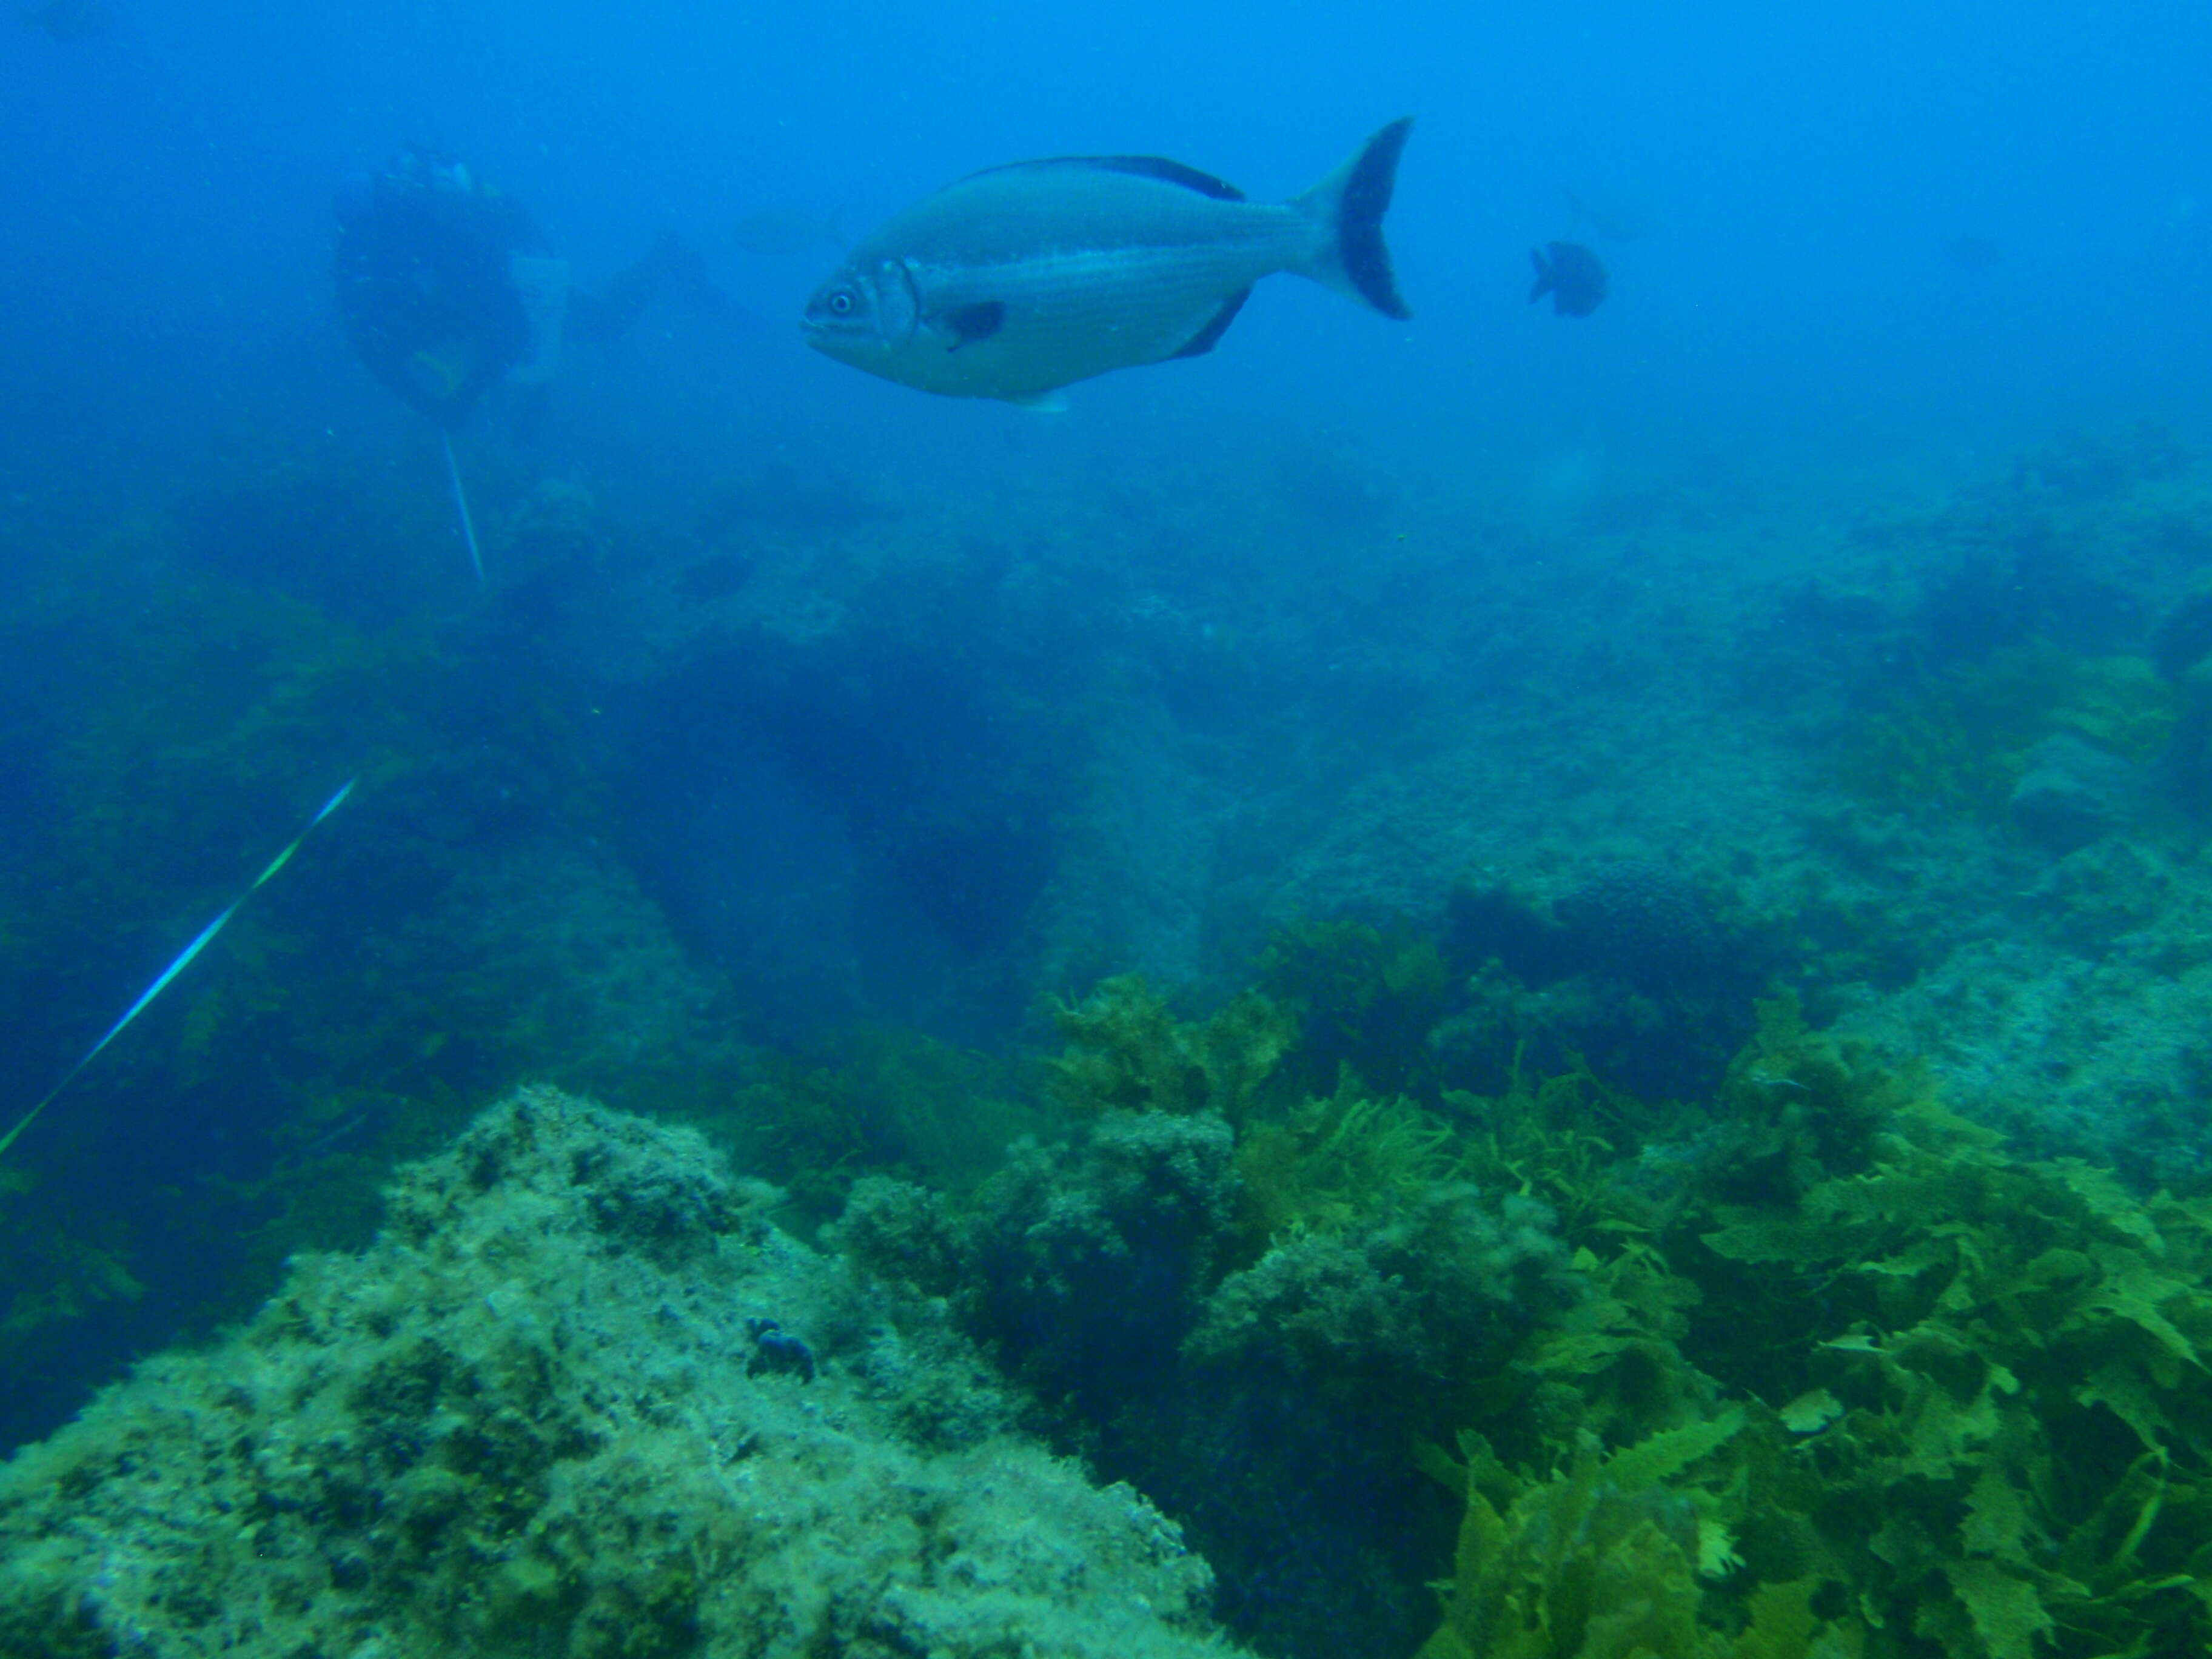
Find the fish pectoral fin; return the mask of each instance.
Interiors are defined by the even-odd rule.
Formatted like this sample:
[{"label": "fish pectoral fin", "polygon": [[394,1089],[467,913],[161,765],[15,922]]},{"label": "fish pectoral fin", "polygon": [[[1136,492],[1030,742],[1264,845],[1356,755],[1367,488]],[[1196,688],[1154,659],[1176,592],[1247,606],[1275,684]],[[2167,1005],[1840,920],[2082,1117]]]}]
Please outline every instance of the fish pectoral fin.
[{"label": "fish pectoral fin", "polygon": [[1003,326],[1006,308],[1004,301],[991,301],[969,303],[943,312],[932,320],[934,329],[952,337],[946,350],[953,351],[992,337]]},{"label": "fish pectoral fin", "polygon": [[1202,356],[1212,350],[1250,295],[1251,289],[1248,287],[1230,296],[1207,323],[1181,348],[1170,355],[1170,359]]}]

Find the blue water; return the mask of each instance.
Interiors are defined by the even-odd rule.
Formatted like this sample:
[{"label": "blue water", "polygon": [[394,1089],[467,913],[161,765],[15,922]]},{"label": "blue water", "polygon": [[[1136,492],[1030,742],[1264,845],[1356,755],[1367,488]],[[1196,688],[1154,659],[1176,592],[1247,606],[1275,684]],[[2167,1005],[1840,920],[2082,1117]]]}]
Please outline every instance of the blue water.
[{"label": "blue water", "polygon": [[[106,35],[66,43],[21,28],[0,41],[6,166],[5,483],[12,492],[143,488],[203,465],[210,429],[272,424],[341,447],[388,430],[399,414],[344,362],[325,271],[333,183],[410,141],[435,138],[534,207],[586,282],[620,265],[659,227],[690,230],[771,327],[760,339],[702,351],[647,340],[587,369],[564,403],[561,456],[670,483],[733,449],[779,444],[906,464],[938,479],[1000,433],[1004,411],[927,405],[834,372],[801,350],[788,324],[817,269],[740,264],[714,234],[741,211],[791,204],[865,225],[968,169],[1036,154],[1141,150],[1186,159],[1264,197],[1302,189],[1386,118],[1419,116],[1390,234],[1417,322],[1387,330],[1280,282],[1240,321],[1226,358],[1085,389],[1085,424],[1095,433],[1274,419],[1345,426],[1388,443],[1449,428],[1498,440],[1596,421],[1616,442],[1689,424],[1728,441],[1779,426],[1817,434],[1857,422],[2001,436],[2100,411],[2201,413],[2212,140],[2194,112],[2212,27],[2196,8],[1883,6],[1778,14],[1769,7],[1394,8],[1386,18],[1333,8],[1012,9],[947,19],[905,8],[847,9],[831,24],[806,11],[639,4],[619,17],[563,9],[176,7],[117,3]],[[1641,197],[1664,234],[1614,249],[1615,297],[1588,327],[1563,328],[1518,302],[1528,244],[1564,233],[1563,184]],[[1989,238],[2003,255],[1989,270],[1960,269],[1942,245],[1960,234]]]},{"label": "blue water", "polygon": [[[863,1167],[972,1181],[996,1132],[872,1116],[886,1079],[993,1066],[992,1097],[1021,1097],[1054,1000],[1133,968],[1202,1009],[1244,983],[1273,928],[1340,914],[1461,932],[1460,985],[1390,1087],[1494,1087],[1528,1030],[1648,1093],[1694,1096],[1748,1030],[1753,992],[1792,983],[1824,1018],[1873,1008],[1923,1036],[1929,1001],[2054,944],[2002,910],[2069,849],[2002,811],[2031,743],[2085,730],[2197,817],[2133,826],[2183,862],[2204,815],[2172,726],[2212,756],[2205,693],[2047,694],[2073,720],[1991,715],[1986,756],[1911,776],[1872,718],[1919,679],[2045,647],[2112,685],[2211,561],[2212,319],[2212,15],[2201,6],[1762,5],[875,7],[106,2],[90,33],[0,26],[0,1123],[3,1133],[349,775],[363,788],[0,1164],[0,1443],[44,1433],[123,1364],[252,1306],[289,1249],[362,1237],[379,1176],[526,1076],[715,1126],[824,1212]],[[921,395],[811,353],[797,319],[836,254],[747,252],[732,227],[771,210],[866,228],[970,170],[1036,155],[1158,153],[1278,200],[1307,188],[1399,115],[1418,118],[1385,232],[1413,319],[1393,323],[1291,276],[1266,280],[1214,353],[1075,385],[1063,416]],[[602,288],[672,230],[761,327],[733,331],[664,301],[611,343],[574,343],[534,428],[498,399],[454,434],[491,580],[471,580],[434,431],[353,361],[332,294],[338,185],[428,143],[531,209],[585,289]],[[1534,938],[1601,867],[1678,865],[1742,949],[1673,1006],[1606,950],[1571,961]],[[1611,292],[1584,319],[1528,303],[1530,249],[1557,238],[1595,250]],[[2026,1027],[1978,1030],[1957,1074],[2001,1096],[2027,1073]],[[2201,1122],[2212,1065],[2178,1039],[2140,1099]],[[2123,1130],[2053,1103],[2054,1146],[2099,1156]],[[1929,804],[1953,815],[1905,850],[1868,817]],[[1614,986],[1547,1025],[1534,1001],[1580,975]],[[1452,889],[1509,894],[1501,908],[1447,914]]]}]

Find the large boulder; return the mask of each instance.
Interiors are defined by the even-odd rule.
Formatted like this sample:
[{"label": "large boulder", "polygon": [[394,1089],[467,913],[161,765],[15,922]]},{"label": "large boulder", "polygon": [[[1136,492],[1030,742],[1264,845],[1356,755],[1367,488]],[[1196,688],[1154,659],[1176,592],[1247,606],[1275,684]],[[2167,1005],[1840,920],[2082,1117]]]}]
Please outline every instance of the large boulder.
[{"label": "large boulder", "polygon": [[2141,769],[2067,732],[2039,742],[2027,754],[2027,769],[2010,796],[2009,811],[2013,822],[2027,837],[2049,852],[2063,856],[2124,829],[2141,817],[2148,803],[2148,789]]},{"label": "large boulder", "polygon": [[1212,1576],[1167,1521],[1127,1486],[1100,1491],[1011,1427],[1012,1408],[967,1344],[921,1308],[869,1300],[836,1266],[772,1225],[773,1188],[733,1178],[701,1138],[539,1089],[492,1107],[447,1152],[405,1170],[392,1193],[388,1227],[364,1255],[301,1258],[257,1318],[206,1352],[161,1356],[100,1397],[76,1423],[0,1468],[0,1650],[14,1659],[88,1659],[126,1652],[178,1659],[397,1659],[450,1654],[636,1659],[1049,1654],[1072,1659],[1223,1659],[1208,1614]]}]

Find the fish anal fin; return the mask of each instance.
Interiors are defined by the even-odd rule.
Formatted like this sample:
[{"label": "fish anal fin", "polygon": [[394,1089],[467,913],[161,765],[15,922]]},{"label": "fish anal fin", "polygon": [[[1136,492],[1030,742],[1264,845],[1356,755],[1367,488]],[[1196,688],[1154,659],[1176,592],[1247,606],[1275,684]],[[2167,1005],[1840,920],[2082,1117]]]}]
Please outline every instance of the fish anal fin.
[{"label": "fish anal fin", "polygon": [[1176,351],[1170,355],[1171,359],[1201,356],[1212,351],[1234,320],[1250,295],[1251,289],[1248,287],[1231,295],[1203,327]]},{"label": "fish anal fin", "polygon": [[1007,396],[1001,400],[1034,414],[1055,415],[1067,413],[1069,406],[1064,393],[1058,388],[1037,392]]},{"label": "fish anal fin", "polygon": [[1003,301],[975,301],[949,309],[933,319],[939,331],[953,336],[947,349],[951,351],[990,337],[1002,328],[1007,307]]}]

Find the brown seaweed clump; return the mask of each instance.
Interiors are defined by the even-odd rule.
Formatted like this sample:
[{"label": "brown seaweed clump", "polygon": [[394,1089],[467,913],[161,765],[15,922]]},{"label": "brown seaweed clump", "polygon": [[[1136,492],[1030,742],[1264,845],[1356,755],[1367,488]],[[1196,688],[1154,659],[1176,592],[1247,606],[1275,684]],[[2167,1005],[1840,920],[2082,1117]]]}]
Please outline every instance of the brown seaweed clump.
[{"label": "brown seaweed clump", "polygon": [[963,1341],[929,1317],[864,1299],[831,1265],[770,1224],[774,1189],[732,1178],[701,1139],[544,1090],[526,1090],[486,1112],[449,1152],[405,1170],[391,1194],[388,1226],[366,1255],[304,1256],[257,1318],[207,1352],[164,1355],[100,1397],[75,1424],[0,1468],[0,1650],[15,1659],[85,1659],[117,1654],[402,1659],[439,1654],[638,1659],[1046,1653],[1076,1659],[1227,1655],[1207,1617],[1212,1574],[1149,1504],[1125,1486],[1100,1491],[1009,1427],[1010,1409]]}]

